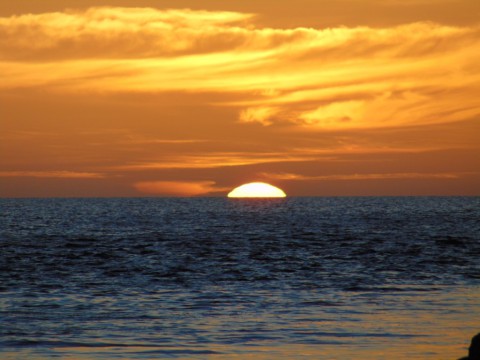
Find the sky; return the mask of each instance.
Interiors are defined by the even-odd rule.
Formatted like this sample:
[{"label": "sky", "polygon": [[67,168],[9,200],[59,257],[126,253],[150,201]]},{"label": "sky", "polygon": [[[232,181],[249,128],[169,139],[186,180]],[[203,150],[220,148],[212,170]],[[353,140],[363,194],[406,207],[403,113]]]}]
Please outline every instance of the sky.
[{"label": "sky", "polygon": [[480,195],[480,2],[476,0],[257,0],[97,1],[20,0],[0,2],[0,197],[225,196],[233,188],[247,182],[264,181],[279,187],[292,196]]}]

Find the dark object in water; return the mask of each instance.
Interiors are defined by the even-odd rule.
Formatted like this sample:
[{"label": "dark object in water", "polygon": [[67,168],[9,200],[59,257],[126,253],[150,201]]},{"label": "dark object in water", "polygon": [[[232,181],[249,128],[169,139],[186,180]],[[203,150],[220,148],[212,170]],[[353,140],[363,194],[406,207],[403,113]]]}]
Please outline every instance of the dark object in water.
[{"label": "dark object in water", "polygon": [[469,353],[468,357],[464,357],[458,360],[480,360],[480,333],[479,333],[473,337],[469,348]]}]

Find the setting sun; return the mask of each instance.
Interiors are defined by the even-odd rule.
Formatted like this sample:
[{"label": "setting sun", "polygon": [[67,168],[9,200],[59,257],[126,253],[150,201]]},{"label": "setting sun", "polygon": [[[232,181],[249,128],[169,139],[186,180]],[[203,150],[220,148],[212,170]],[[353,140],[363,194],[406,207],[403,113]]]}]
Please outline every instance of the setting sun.
[{"label": "setting sun", "polygon": [[260,182],[251,182],[253,183],[248,183],[235,188],[228,195],[229,198],[282,198],[286,196],[285,192],[277,187],[266,183]]}]

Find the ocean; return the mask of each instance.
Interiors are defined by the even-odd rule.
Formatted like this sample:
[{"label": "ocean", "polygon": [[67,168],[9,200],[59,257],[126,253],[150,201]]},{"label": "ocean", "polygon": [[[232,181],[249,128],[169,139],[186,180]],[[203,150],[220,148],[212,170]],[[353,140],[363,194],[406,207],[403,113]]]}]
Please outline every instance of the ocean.
[{"label": "ocean", "polygon": [[466,355],[471,337],[480,331],[480,197],[291,197],[280,199],[175,198],[63,199],[0,199],[0,358],[5,359],[349,359],[455,359]]}]

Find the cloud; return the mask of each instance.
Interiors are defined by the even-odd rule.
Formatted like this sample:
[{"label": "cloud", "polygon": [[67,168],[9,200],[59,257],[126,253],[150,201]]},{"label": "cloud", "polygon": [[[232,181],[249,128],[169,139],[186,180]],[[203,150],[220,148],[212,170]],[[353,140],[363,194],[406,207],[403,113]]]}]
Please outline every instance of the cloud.
[{"label": "cloud", "polygon": [[195,154],[179,155],[170,155],[164,158],[160,158],[156,161],[150,161],[116,166],[111,170],[129,171],[148,170],[171,169],[208,169],[235,166],[240,166],[271,163],[284,163],[311,160],[312,156],[308,153],[297,153],[287,154],[279,152],[264,153],[254,152],[249,153],[235,152],[214,152],[210,153]]},{"label": "cloud", "polygon": [[359,180],[387,180],[410,179],[459,179],[461,174],[453,173],[366,173],[344,174],[322,175],[312,176],[289,173],[263,173],[262,176],[268,179],[284,180],[307,181],[315,180],[316,181],[333,181],[342,180],[346,181]]},{"label": "cloud", "polygon": [[3,59],[17,59],[27,61],[50,61],[56,59],[102,58],[136,58],[156,56],[169,56],[218,51],[236,44],[241,44],[243,38],[235,36],[234,30],[224,35],[220,30],[229,24],[236,23],[249,19],[253,15],[230,12],[215,12],[183,10],[158,10],[150,8],[117,8],[99,7],[81,11],[70,10],[63,12],[36,14],[29,14],[0,19],[0,48]]},{"label": "cloud", "polygon": [[50,91],[97,92],[143,92],[160,93],[175,92],[236,94],[239,100],[235,102],[212,98],[211,106],[225,106],[237,109],[240,123],[258,123],[264,126],[287,124],[302,129],[322,131],[413,126],[453,122],[472,119],[480,116],[480,69],[477,60],[480,49],[480,27],[462,27],[423,22],[383,28],[359,27],[274,29],[255,27],[255,16],[246,13],[184,10],[160,10],[149,8],[92,8],[87,10],[23,15],[0,19],[0,70],[3,74],[0,89],[39,87]]},{"label": "cloud", "polygon": [[148,194],[158,195],[181,196],[191,196],[208,195],[209,193],[229,190],[229,188],[218,187],[214,181],[194,181],[190,182],[176,181],[142,181],[134,183],[134,187],[137,191]]},{"label": "cloud", "polygon": [[273,123],[272,118],[278,113],[278,109],[273,107],[252,107],[241,111],[239,119],[242,122],[246,123],[257,122],[263,125],[270,125]]},{"label": "cloud", "polygon": [[[454,3],[458,0],[370,0],[370,2],[376,4],[376,5],[391,6],[414,6],[418,7],[420,5],[437,5],[447,3]],[[362,2],[365,0],[348,0],[346,1],[357,2]]]},{"label": "cloud", "polygon": [[106,178],[106,175],[101,173],[86,172],[66,171],[0,171],[0,177],[19,177],[54,178],[65,178],[88,179],[99,179]]},{"label": "cloud", "polygon": [[266,152],[257,151],[245,152],[227,152],[214,149],[200,153],[189,153],[181,155],[177,154],[169,153],[164,156],[159,156],[155,159],[143,161],[133,162],[121,165],[117,165],[104,169],[108,171],[120,172],[183,169],[210,169],[243,166],[274,164],[283,164],[322,161],[333,162],[340,161],[345,161],[345,156],[352,155],[387,154],[409,154],[438,151],[440,148],[431,146],[413,147],[376,146],[361,144],[357,145],[352,143],[340,144],[333,146],[329,146],[321,148],[303,147],[291,147],[287,150],[278,149],[278,151]]}]

